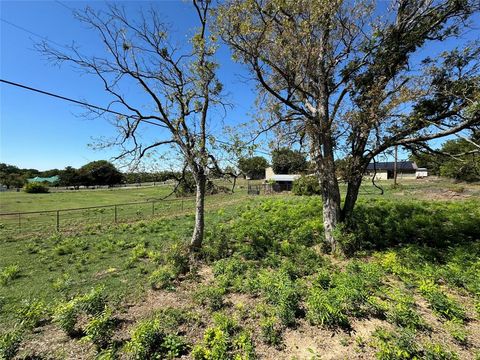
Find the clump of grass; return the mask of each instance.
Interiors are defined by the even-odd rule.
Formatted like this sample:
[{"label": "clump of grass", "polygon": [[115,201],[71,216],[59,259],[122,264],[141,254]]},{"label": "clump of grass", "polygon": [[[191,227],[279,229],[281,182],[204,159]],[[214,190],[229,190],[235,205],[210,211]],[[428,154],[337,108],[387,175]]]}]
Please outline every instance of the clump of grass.
[{"label": "clump of grass", "polygon": [[45,322],[49,318],[50,314],[50,311],[43,300],[33,299],[31,300],[23,300],[20,305],[16,309],[16,315],[22,326],[29,328],[33,328],[38,326]]},{"label": "clump of grass", "polygon": [[183,338],[175,334],[165,334],[162,328],[160,320],[156,318],[152,319],[146,319],[137,324],[131,331],[131,338],[127,343],[125,347],[127,352],[133,355],[136,359],[145,360],[160,358],[171,358],[178,357],[184,354],[188,348],[186,343]]},{"label": "clump of grass", "polygon": [[379,288],[381,284],[381,278],[382,272],[378,265],[372,264],[362,264],[354,262],[349,264],[344,272],[337,273],[330,275],[323,273],[320,274],[318,279],[314,279],[313,286],[308,290],[306,302],[307,318],[312,324],[330,327],[348,327],[349,323],[348,316],[359,317],[378,312],[378,307],[372,307],[372,297]]},{"label": "clump of grass", "polygon": [[372,335],[373,339],[371,345],[377,350],[376,357],[379,360],[401,360],[416,359],[420,358],[421,352],[420,350],[415,342],[415,334],[411,330],[400,328],[396,333],[388,331],[382,328],[377,328]]},{"label": "clump of grass", "polygon": [[109,308],[105,308],[101,314],[93,316],[88,322],[85,327],[86,339],[92,341],[96,346],[98,350],[105,348],[110,344],[111,340],[115,327],[115,320],[112,316],[112,310]]},{"label": "clump of grass", "polygon": [[446,329],[455,341],[461,345],[466,345],[468,342],[468,332],[463,323],[461,320],[454,318],[455,319],[447,320],[444,325]]},{"label": "clump of grass", "polygon": [[69,301],[60,303],[54,310],[53,319],[68,335],[75,336],[77,332],[76,328],[78,316],[83,312],[89,315],[93,316],[101,314],[104,310],[106,306],[106,297],[104,288],[101,287],[92,289],[89,293],[76,297]]},{"label": "clump of grass", "polygon": [[291,326],[295,324],[297,315],[299,311],[300,294],[300,290],[298,286],[285,271],[280,270],[278,271],[265,271],[259,274],[260,288],[268,303],[272,305],[276,315],[285,326]]},{"label": "clump of grass", "polygon": [[416,329],[425,328],[425,323],[415,309],[415,302],[411,294],[404,291],[400,291],[399,289],[391,289],[386,295],[390,301],[386,313],[386,320],[398,326]]},{"label": "clump of grass", "polygon": [[17,352],[20,346],[23,336],[23,331],[19,328],[16,327],[0,335],[0,359],[8,360],[13,359]]},{"label": "clump of grass", "polygon": [[250,332],[243,329],[232,319],[226,315],[220,314],[215,314],[214,319],[215,326],[206,329],[202,343],[194,346],[191,353],[192,358],[196,360],[234,359],[251,360],[256,359],[255,349]]},{"label": "clump of grass", "polygon": [[213,311],[216,311],[222,308],[224,304],[223,301],[223,297],[225,293],[225,289],[217,286],[211,285],[202,287],[196,291],[193,295],[194,301],[201,305],[206,307]]},{"label": "clump of grass", "polygon": [[148,280],[148,281],[153,290],[164,289],[168,289],[173,287],[172,283],[175,279],[175,274],[173,270],[169,266],[163,265],[158,268],[154,271],[153,271]]},{"label": "clump of grass", "polygon": [[20,276],[20,266],[16,264],[11,265],[7,266],[0,271],[0,284],[4,286],[8,285],[9,284],[14,280],[19,278]]},{"label": "clump of grass", "polygon": [[457,360],[460,358],[459,357],[455,352],[447,350],[441,345],[437,344],[427,343],[424,348],[423,359],[428,360]]},{"label": "clump of grass", "polygon": [[279,347],[278,346],[282,344],[282,327],[280,321],[274,316],[264,317],[264,318],[260,320],[260,326],[262,338],[266,344]]},{"label": "clump of grass", "polygon": [[448,320],[457,319],[461,320],[465,319],[465,312],[459,304],[455,301],[442,292],[436,284],[431,280],[421,280],[418,287],[421,294],[425,297],[433,311]]}]

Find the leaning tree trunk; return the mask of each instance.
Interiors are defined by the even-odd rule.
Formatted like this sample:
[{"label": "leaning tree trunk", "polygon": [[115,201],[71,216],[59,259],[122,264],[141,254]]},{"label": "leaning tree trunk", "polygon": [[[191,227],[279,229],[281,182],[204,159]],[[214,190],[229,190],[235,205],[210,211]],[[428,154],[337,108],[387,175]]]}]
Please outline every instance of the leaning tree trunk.
[{"label": "leaning tree trunk", "polygon": [[203,240],[204,234],[204,206],[205,198],[206,182],[206,178],[205,174],[199,174],[196,178],[196,199],[195,220],[195,224],[190,246],[192,251],[197,251],[201,248]]},{"label": "leaning tree trunk", "polygon": [[358,198],[359,191],[362,181],[362,175],[355,177],[348,181],[347,186],[347,191],[343,208],[341,214],[341,221],[344,222],[348,220],[351,216],[356,202]]}]

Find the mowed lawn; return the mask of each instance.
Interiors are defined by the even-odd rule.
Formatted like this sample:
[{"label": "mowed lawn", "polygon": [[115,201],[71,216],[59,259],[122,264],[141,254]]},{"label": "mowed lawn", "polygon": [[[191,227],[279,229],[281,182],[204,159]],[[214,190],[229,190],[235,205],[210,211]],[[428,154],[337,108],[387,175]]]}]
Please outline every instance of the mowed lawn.
[{"label": "mowed lawn", "polygon": [[133,188],[119,188],[95,190],[84,190],[53,192],[45,194],[29,194],[22,191],[16,192],[0,192],[0,213],[6,213],[17,212],[40,211],[96,206],[135,202],[148,201],[159,199],[169,194],[172,190],[172,185],[164,185],[160,186],[156,186]]}]

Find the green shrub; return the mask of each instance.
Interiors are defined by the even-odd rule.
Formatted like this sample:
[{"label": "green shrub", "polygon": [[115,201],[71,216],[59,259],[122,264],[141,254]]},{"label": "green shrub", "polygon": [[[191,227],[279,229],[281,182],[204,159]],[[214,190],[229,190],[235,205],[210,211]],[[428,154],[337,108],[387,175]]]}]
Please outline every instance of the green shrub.
[{"label": "green shrub", "polygon": [[415,342],[415,333],[407,329],[401,329],[396,333],[390,332],[381,328],[377,328],[372,335],[373,339],[372,345],[377,349],[376,356],[377,360],[407,360],[420,358],[421,353]]},{"label": "green shrub", "polygon": [[115,320],[112,316],[112,310],[106,307],[102,313],[92,317],[85,326],[85,330],[86,338],[94,343],[98,349],[102,349],[107,347],[111,343],[111,338],[113,334],[115,326]]},{"label": "green shrub", "polygon": [[204,286],[197,290],[193,295],[194,301],[201,305],[209,308],[210,310],[215,311],[221,309],[223,306],[223,297],[225,293],[225,289],[215,286]]},{"label": "green shrub", "polygon": [[278,317],[285,326],[290,326],[295,324],[297,314],[299,310],[299,304],[300,298],[299,289],[295,282],[289,277],[287,272],[281,270],[277,271],[264,271],[259,274],[260,288],[268,303],[272,305]]},{"label": "green shrub", "polygon": [[215,326],[206,329],[204,335],[202,343],[194,346],[191,353],[192,358],[196,360],[223,360],[227,359],[246,360],[252,360],[256,358],[254,345],[250,333],[242,329],[228,316],[221,314],[215,314],[214,319]]},{"label": "green shrub", "polygon": [[224,360],[230,358],[228,354],[229,342],[229,338],[227,333],[218,328],[209,328],[205,331],[202,344],[198,344],[193,347],[191,354],[192,358],[196,360]]},{"label": "green shrub", "polygon": [[79,309],[76,300],[71,300],[71,301],[59,304],[54,310],[53,321],[63,330],[69,335],[72,336],[75,334],[75,328],[79,314]]},{"label": "green shrub", "polygon": [[27,193],[49,193],[49,189],[48,186],[38,182],[29,182],[31,183],[27,183],[24,187],[24,191]]},{"label": "green shrub", "polygon": [[282,330],[281,325],[278,319],[273,316],[269,316],[271,317],[266,317],[260,320],[260,326],[262,338],[265,343],[269,345],[275,346],[279,346],[282,342]]},{"label": "green shrub", "polygon": [[127,352],[132,354],[137,360],[146,360],[158,358],[162,355],[162,346],[165,336],[161,329],[160,321],[157,319],[147,319],[137,324],[131,332],[131,339],[127,342],[126,347]]},{"label": "green shrub", "polygon": [[20,277],[20,269],[19,265],[14,264],[14,265],[7,266],[0,271],[0,284],[5,286],[9,284],[14,280]]},{"label": "green shrub", "polygon": [[345,271],[329,275],[324,273],[319,274],[322,277],[314,282],[307,295],[306,303],[307,319],[313,324],[329,327],[349,327],[348,315],[357,317],[369,315],[378,312],[378,307],[372,307],[372,297],[380,287],[383,273],[380,267],[375,264],[354,262],[350,262],[346,267]]},{"label": "green shrub", "polygon": [[448,320],[457,319],[465,320],[465,312],[460,305],[443,293],[435,283],[431,280],[422,280],[419,284],[419,290],[424,297],[425,297],[433,311],[440,315]]},{"label": "green shrub", "polygon": [[164,265],[153,271],[148,280],[150,285],[154,290],[172,288],[172,281],[175,280],[175,274],[173,270],[168,266]]},{"label": "green shrub", "polygon": [[227,289],[231,288],[238,291],[243,288],[244,277],[246,274],[248,268],[248,264],[241,258],[236,256],[232,256],[232,257],[216,261],[213,266],[213,272],[217,283],[223,288]]},{"label": "green shrub", "polygon": [[303,195],[307,196],[316,195],[321,195],[321,189],[318,180],[316,176],[306,176],[304,175],[299,178],[293,181],[292,190],[293,194],[298,195]]},{"label": "green shrub", "polygon": [[189,251],[187,246],[181,243],[176,243],[166,250],[165,255],[165,264],[170,267],[173,271],[176,277],[180,275],[186,274],[189,270]]},{"label": "green shrub", "polygon": [[83,295],[78,297],[74,300],[77,304],[80,310],[84,311],[90,315],[97,315],[103,312],[106,306],[106,295],[104,287],[102,286],[91,289],[91,291]]},{"label": "green shrub", "polygon": [[462,321],[458,319],[454,318],[455,319],[447,320],[444,325],[446,329],[455,341],[461,345],[466,345],[468,341],[468,332]]},{"label": "green shrub", "polygon": [[422,328],[426,326],[423,320],[415,309],[415,302],[411,294],[396,289],[392,289],[385,294],[390,301],[386,313],[386,319],[391,323],[403,327],[418,329]]},{"label": "green shrub", "polygon": [[307,312],[306,315],[311,324],[315,325],[319,325],[327,327],[337,327],[335,326],[345,327],[349,327],[349,321],[347,316],[342,309],[341,301],[333,294],[322,288],[312,287],[308,293],[306,301],[306,308]]},{"label": "green shrub", "polygon": [[33,328],[39,326],[49,318],[50,314],[49,310],[46,305],[44,301],[36,299],[31,300],[23,300],[20,305],[16,309],[16,314],[19,320],[22,325],[28,328]]},{"label": "green shrub", "polygon": [[23,335],[22,331],[18,328],[13,329],[8,331],[0,335],[0,359],[8,360],[13,359],[17,352],[22,340]]},{"label": "green shrub", "polygon": [[451,351],[445,350],[442,345],[438,344],[427,344],[425,347],[423,356],[422,358],[426,360],[455,360],[459,359],[458,355],[455,352]]},{"label": "green shrub", "polygon": [[173,334],[167,334],[164,338],[161,348],[164,355],[164,358],[169,359],[173,359],[179,357],[187,352],[188,346],[183,337]]}]

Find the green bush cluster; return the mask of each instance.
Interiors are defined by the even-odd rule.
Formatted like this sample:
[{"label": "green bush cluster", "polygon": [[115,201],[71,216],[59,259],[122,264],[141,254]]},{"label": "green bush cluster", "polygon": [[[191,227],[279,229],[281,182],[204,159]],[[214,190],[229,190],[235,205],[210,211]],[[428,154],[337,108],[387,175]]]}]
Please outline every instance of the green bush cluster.
[{"label": "green bush cluster", "polygon": [[221,314],[217,314],[214,318],[214,326],[206,329],[204,335],[202,343],[194,346],[191,353],[192,358],[196,360],[224,360],[228,359],[243,360],[252,360],[256,359],[255,347],[251,337],[251,333],[239,327],[237,323],[226,315]]},{"label": "green bush cluster", "polygon": [[181,243],[177,243],[166,249],[164,253],[160,254],[145,251],[143,254],[154,260],[155,262],[160,263],[159,267],[153,271],[148,280],[150,285],[154,289],[164,289],[173,288],[173,282],[182,275],[186,274],[189,270],[189,255],[187,247]]},{"label": "green bush cluster", "polygon": [[428,302],[433,311],[448,320],[458,319],[461,320],[465,319],[465,311],[456,301],[449,297],[440,290],[439,286],[429,279],[420,281],[418,289]]},{"label": "green bush cluster", "polygon": [[223,299],[225,292],[224,288],[213,285],[205,286],[200,288],[193,294],[193,298],[195,302],[201,305],[206,307],[212,311],[216,311],[222,308],[224,304]]},{"label": "green bush cluster", "polygon": [[112,315],[112,309],[106,307],[103,312],[91,318],[86,325],[85,328],[86,339],[92,341],[96,345],[97,349],[101,349],[105,348],[110,344],[111,340],[116,324],[115,320]]},{"label": "green bush cluster", "polygon": [[291,326],[295,324],[297,315],[300,308],[300,291],[299,287],[293,279],[283,270],[273,271],[264,270],[258,275],[259,281],[260,289],[267,302],[273,307],[276,315],[284,326]]},{"label": "green bush cluster", "polygon": [[315,195],[321,195],[321,190],[319,182],[317,176],[306,176],[304,175],[294,181],[292,186],[292,190],[293,194],[298,195],[308,196]]},{"label": "green bush cluster", "polygon": [[24,187],[24,191],[27,193],[49,193],[49,189],[48,186],[38,182],[29,182],[31,183],[27,183]]},{"label": "green bush cluster", "polygon": [[77,331],[76,327],[78,318],[82,313],[93,316],[99,315],[105,310],[106,304],[106,297],[104,288],[98,287],[83,295],[76,297],[69,301],[60,303],[54,310],[53,317],[54,322],[58,324],[68,335],[72,336],[76,335]]},{"label": "green bush cluster", "polygon": [[145,319],[139,323],[132,329],[130,340],[126,343],[125,348],[127,352],[133,355],[135,359],[142,360],[147,360],[161,358],[172,359],[180,356],[187,352],[188,346],[182,337],[175,334],[166,334],[163,329],[161,322],[159,318]]},{"label": "green bush cluster", "polygon": [[450,202],[393,201],[379,200],[359,201],[347,226],[339,237],[339,242],[344,252],[351,255],[356,250],[369,249],[381,249],[401,244],[415,243],[440,248],[445,248],[452,244],[465,243],[478,238],[480,231],[480,209],[476,201]]},{"label": "green bush cluster", "polygon": [[351,262],[343,272],[334,273],[330,275],[324,272],[319,273],[319,276],[307,293],[306,301],[307,319],[313,324],[329,327],[348,327],[349,323],[348,316],[358,317],[378,313],[378,307],[370,301],[373,295],[379,290],[381,283],[381,278],[383,274],[379,266],[374,264]]},{"label": "green bush cluster", "polygon": [[10,360],[14,358],[20,346],[23,336],[23,331],[19,328],[14,328],[12,329],[0,334],[0,359]]},{"label": "green bush cluster", "polygon": [[20,277],[20,269],[19,265],[15,264],[12,265],[8,266],[7,266],[0,271],[0,284],[4,286],[9,284],[14,280]]},{"label": "green bush cluster", "polygon": [[33,328],[39,326],[50,318],[50,310],[47,306],[43,300],[35,299],[24,299],[16,308],[16,316],[20,322],[21,325],[27,328]]}]

